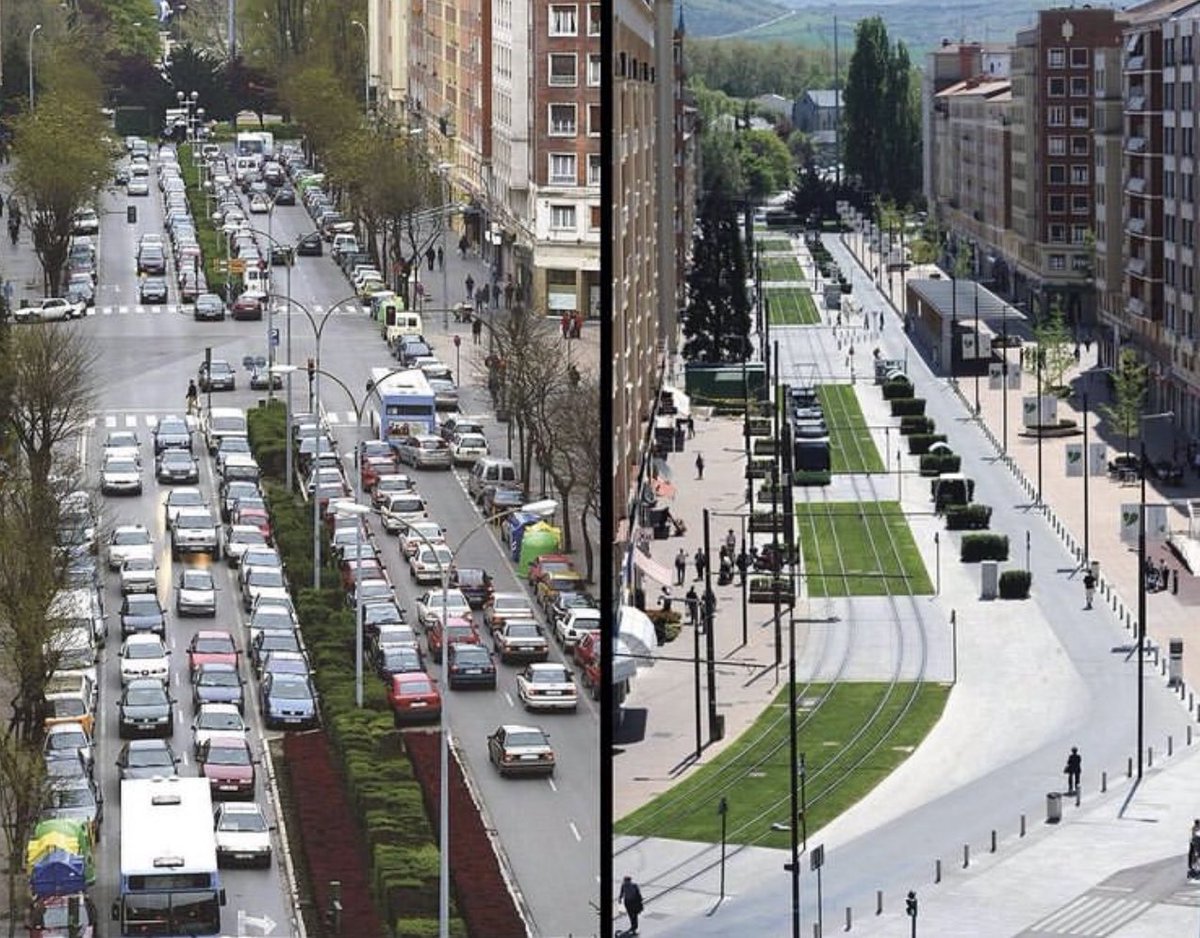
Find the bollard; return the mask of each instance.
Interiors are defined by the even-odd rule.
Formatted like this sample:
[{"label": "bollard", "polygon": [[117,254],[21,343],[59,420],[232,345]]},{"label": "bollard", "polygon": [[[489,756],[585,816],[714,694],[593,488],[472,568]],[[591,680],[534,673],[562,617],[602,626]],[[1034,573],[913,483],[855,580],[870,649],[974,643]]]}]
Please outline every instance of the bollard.
[{"label": "bollard", "polygon": [[1186,744],[1189,748],[1192,744],[1192,729],[1191,725],[1187,725],[1187,731]]},{"label": "bollard", "polygon": [[1153,767],[1153,748],[1148,746],[1147,751],[1147,768]]},{"label": "bollard", "polygon": [[993,829],[991,832],[991,837],[990,852],[995,853],[997,849],[997,832]]},{"label": "bollard", "polygon": [[1169,734],[1167,742],[1167,757],[1170,758],[1173,753],[1173,737]]},{"label": "bollard", "polygon": [[969,845],[964,844],[963,849],[963,869],[969,868],[970,863],[969,854]]},{"label": "bollard", "polygon": [[941,860],[937,859],[935,862],[935,872],[934,883],[937,884],[941,882],[941,875],[942,867]]},{"label": "bollard", "polygon": [[813,938],[820,938],[819,924],[815,921],[812,926],[813,930]]},{"label": "bollard", "polygon": [[1075,805],[1077,808],[1080,806],[1080,802],[1081,796],[1079,788],[1076,788],[1075,795]]},{"label": "bollard", "polygon": [[1127,760],[1127,778],[1132,778],[1133,772],[1133,760],[1131,756]]},{"label": "bollard", "polygon": [[877,890],[876,895],[877,904],[876,905],[876,915],[881,915],[883,910],[883,890]]},{"label": "bollard", "polygon": [[1191,690],[1188,693],[1188,709],[1192,710],[1194,706],[1194,694]]},{"label": "bollard", "polygon": [[850,906],[847,906],[845,910],[845,924],[844,929],[847,933],[852,929],[852,911]]},{"label": "bollard", "polygon": [[1020,828],[1019,835],[1022,839],[1026,834],[1026,815],[1021,813],[1020,818]]},{"label": "bollard", "polygon": [[1107,772],[1102,770],[1101,783],[1101,787],[1100,789],[1101,793],[1105,793],[1107,790]]}]

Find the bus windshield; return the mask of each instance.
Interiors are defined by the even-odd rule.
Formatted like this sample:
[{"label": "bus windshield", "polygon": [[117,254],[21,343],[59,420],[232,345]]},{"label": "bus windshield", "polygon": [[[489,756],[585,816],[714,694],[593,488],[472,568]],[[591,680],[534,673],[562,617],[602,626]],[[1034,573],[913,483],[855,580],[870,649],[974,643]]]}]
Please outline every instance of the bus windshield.
[{"label": "bus windshield", "polygon": [[212,935],[220,932],[220,911],[219,898],[215,890],[195,893],[147,893],[125,896],[123,934],[159,936],[196,935]]}]

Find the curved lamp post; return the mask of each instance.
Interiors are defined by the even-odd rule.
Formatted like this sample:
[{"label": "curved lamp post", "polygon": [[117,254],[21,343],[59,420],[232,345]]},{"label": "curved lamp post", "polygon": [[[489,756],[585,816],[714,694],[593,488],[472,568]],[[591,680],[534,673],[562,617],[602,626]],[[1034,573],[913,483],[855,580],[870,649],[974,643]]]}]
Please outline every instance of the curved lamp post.
[{"label": "curved lamp post", "polygon": [[35,109],[34,59],[33,48],[34,50],[34,39],[37,33],[43,28],[41,23],[34,25],[29,35],[28,52],[28,88],[29,108],[31,112]]}]

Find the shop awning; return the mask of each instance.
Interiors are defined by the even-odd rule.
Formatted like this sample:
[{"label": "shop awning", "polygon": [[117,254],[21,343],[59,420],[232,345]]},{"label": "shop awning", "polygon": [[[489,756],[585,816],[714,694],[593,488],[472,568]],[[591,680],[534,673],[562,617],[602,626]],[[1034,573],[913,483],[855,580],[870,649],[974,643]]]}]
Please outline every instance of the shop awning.
[{"label": "shop awning", "polygon": [[615,684],[631,680],[636,677],[637,669],[637,661],[630,656],[631,652],[627,644],[619,639],[615,639],[611,673],[612,673],[611,681]]},{"label": "shop awning", "polygon": [[[645,574],[655,581],[664,585],[672,585],[674,581],[674,572],[644,553],[640,550],[635,549],[632,553],[635,566]],[[624,607],[637,612],[635,607]]]},{"label": "shop awning", "polygon": [[631,655],[638,656],[634,659],[639,665],[652,666],[653,657],[658,645],[655,626],[644,612],[632,606],[622,606],[618,638],[627,646]]}]

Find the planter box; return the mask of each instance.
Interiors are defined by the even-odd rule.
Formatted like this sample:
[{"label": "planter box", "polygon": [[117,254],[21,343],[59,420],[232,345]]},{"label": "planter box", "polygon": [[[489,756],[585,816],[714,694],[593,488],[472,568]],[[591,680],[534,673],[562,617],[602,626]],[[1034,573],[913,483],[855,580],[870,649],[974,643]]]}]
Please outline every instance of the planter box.
[{"label": "planter box", "polygon": [[926,405],[926,399],[912,397],[914,398],[890,398],[891,412],[892,417],[902,417],[924,416]]},{"label": "planter box", "polygon": [[992,510],[990,506],[978,504],[959,506],[950,506],[945,509],[946,530],[985,530],[989,529]]},{"label": "planter box", "polygon": [[881,392],[884,400],[891,400],[899,398],[910,398],[914,397],[915,388],[911,381],[905,380],[898,380],[886,382],[881,385]]},{"label": "planter box", "polygon": [[773,457],[777,449],[777,441],[773,438],[760,438],[752,441],[752,452],[754,456],[762,456]]},{"label": "planter box", "polygon": [[933,434],[926,433],[922,434],[912,434],[907,437],[909,445],[909,451],[910,455],[923,455],[927,453],[930,447],[937,442],[947,442],[947,436],[944,434]]},{"label": "planter box", "polygon": [[747,466],[746,475],[747,479],[760,479],[770,477],[774,463],[774,458],[761,459],[752,457]]},{"label": "planter box", "polygon": [[786,577],[772,578],[757,576],[749,578],[748,587],[748,602],[758,604],[772,604],[777,600],[781,603],[790,603],[794,598],[794,589],[791,579]]},{"label": "planter box", "polygon": [[968,534],[963,537],[960,556],[961,561],[969,563],[990,560],[1004,561],[1008,559],[1009,551],[1009,539],[1006,535],[990,534]]},{"label": "planter box", "polygon": [[831,472],[827,470],[803,470],[795,472],[792,479],[795,486],[823,486],[831,484]]},{"label": "planter box", "polygon": [[960,471],[961,465],[961,458],[958,454],[944,453],[926,453],[920,457],[919,469],[921,475],[929,477],[938,476],[944,473],[956,473]]},{"label": "planter box", "polygon": [[1001,573],[999,580],[999,598],[1004,599],[1023,599],[1028,598],[1031,585],[1031,573],[1024,570],[1008,570]]},{"label": "planter box", "polygon": [[935,422],[932,418],[923,416],[902,416],[899,431],[902,436],[907,436],[920,433],[933,433],[935,429]]}]

